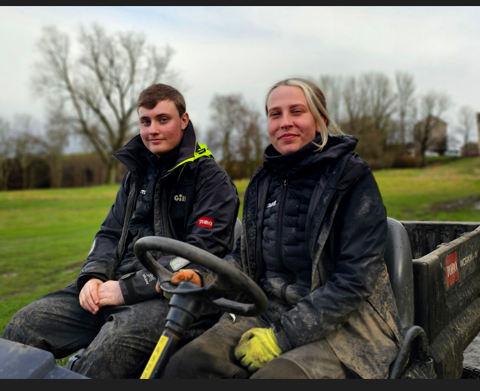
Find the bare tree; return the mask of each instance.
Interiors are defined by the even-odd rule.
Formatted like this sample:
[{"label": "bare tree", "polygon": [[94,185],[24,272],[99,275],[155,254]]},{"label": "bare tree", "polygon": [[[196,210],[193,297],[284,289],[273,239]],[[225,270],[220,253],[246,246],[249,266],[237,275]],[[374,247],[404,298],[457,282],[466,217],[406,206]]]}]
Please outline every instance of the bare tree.
[{"label": "bare tree", "polygon": [[221,156],[220,163],[231,177],[250,177],[263,160],[263,152],[269,141],[265,125],[260,112],[251,104],[247,104],[241,94],[234,94],[220,95],[216,94],[213,98],[210,105],[213,111],[211,117],[212,123],[207,132],[207,143],[216,156]]},{"label": "bare tree", "polygon": [[110,156],[128,141],[137,125],[132,116],[136,108],[136,101],[141,90],[151,85],[163,81],[173,85],[177,79],[177,75],[168,69],[173,50],[167,46],[162,50],[155,46],[148,45],[143,35],[132,32],[109,34],[100,26],[94,24],[89,28],[81,27],[79,37],[79,56],[72,58],[69,36],[52,27],[46,27],[38,43],[41,59],[36,66],[33,81],[36,91],[45,96],[55,97],[65,105],[62,114],[72,130],[86,137],[100,157],[107,170],[106,183],[114,183],[118,163]]},{"label": "bare tree", "polygon": [[324,94],[327,104],[327,109],[331,117],[336,123],[340,123],[342,116],[342,93],[343,79],[341,76],[323,75],[319,78],[318,85]]},{"label": "bare tree", "polygon": [[213,110],[211,117],[213,123],[207,131],[207,138],[208,144],[212,149],[220,152],[221,156],[220,162],[224,169],[229,173],[231,172],[234,159],[235,142],[238,128],[242,126],[243,120],[246,114],[246,110],[243,98],[240,94],[221,95],[215,94],[211,102],[210,106]]},{"label": "bare tree", "polygon": [[373,121],[373,127],[376,131],[380,131],[385,134],[384,144],[392,132],[391,121],[391,117],[395,109],[395,102],[397,97],[392,87],[392,84],[387,76],[381,73],[368,73],[362,76],[364,77],[362,81],[367,95],[367,106]]},{"label": "bare tree", "polygon": [[413,128],[411,125],[411,120],[415,103],[415,85],[413,76],[405,72],[398,71],[395,76],[398,100],[397,99],[398,107],[398,122],[399,140],[402,146],[402,152],[405,153],[405,148],[407,141],[408,133],[408,129]]},{"label": "bare tree", "polygon": [[254,172],[263,162],[263,153],[270,140],[266,128],[265,122],[260,112],[251,105],[250,107],[245,107],[245,114],[238,128],[238,138],[236,151],[242,168],[238,174],[243,178],[250,178]]},{"label": "bare tree", "polygon": [[394,124],[392,117],[395,110],[396,95],[390,80],[383,73],[369,72],[356,77],[351,76],[346,79],[343,86],[342,95],[345,112],[345,119],[340,123],[345,132],[356,136],[359,140],[357,147],[357,152],[375,166],[383,167],[388,165],[385,152],[388,148],[388,143],[394,130]]},{"label": "bare tree", "polygon": [[70,132],[68,125],[62,116],[57,116],[56,111],[51,111],[46,128],[46,133],[42,143],[45,159],[49,166],[50,184],[51,188],[60,188],[62,185],[63,165],[65,149],[68,145]]},{"label": "bare tree", "polygon": [[0,118],[0,190],[7,190],[9,178],[14,166],[13,155],[13,137],[11,131],[10,123],[2,118]]},{"label": "bare tree", "polygon": [[[469,143],[472,132],[475,128],[476,123],[475,118],[475,111],[471,107],[467,106],[463,106],[459,109],[458,116],[458,125],[456,129],[458,134],[460,135],[462,139],[463,145],[467,145]],[[464,153],[466,152],[466,148],[464,148]]]},{"label": "bare tree", "polygon": [[[442,141],[441,139],[434,139],[434,129],[440,126],[442,122],[441,118],[451,104],[451,100],[445,93],[433,91],[431,91],[420,97],[417,113],[419,121],[416,124],[414,130],[414,138],[419,147],[421,158],[421,165],[423,168],[426,164],[426,160],[425,153],[434,141],[437,144],[441,145]],[[446,139],[442,142],[446,143]]]},{"label": "bare tree", "polygon": [[14,157],[16,161],[20,166],[22,182],[21,189],[27,189],[33,180],[29,175],[30,166],[33,160],[41,151],[42,145],[42,141],[35,133],[33,126],[34,120],[29,114],[21,114],[19,115],[15,115],[12,128],[14,136],[13,137],[13,143]]},{"label": "bare tree", "polygon": [[368,115],[365,86],[363,86],[355,76],[350,76],[345,81],[343,87],[342,94],[346,115],[346,122],[348,126],[348,132],[352,134],[360,134],[364,130],[365,124],[363,119],[367,117]]}]

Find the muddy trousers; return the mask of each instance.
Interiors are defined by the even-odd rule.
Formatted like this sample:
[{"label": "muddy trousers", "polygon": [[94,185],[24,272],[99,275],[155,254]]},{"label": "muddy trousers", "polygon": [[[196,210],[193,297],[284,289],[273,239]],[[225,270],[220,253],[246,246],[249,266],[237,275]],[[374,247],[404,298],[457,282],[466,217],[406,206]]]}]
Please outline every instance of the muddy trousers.
[{"label": "muddy trousers", "polygon": [[168,309],[168,301],[164,298],[157,298],[131,305],[101,307],[96,316],[80,307],[76,284],[72,284],[65,289],[46,295],[20,310],[12,317],[3,334],[2,338],[32,346],[52,352],[55,358],[63,358],[83,348],[87,348],[81,358],[75,362],[74,371],[90,378],[139,378],[163,330]]},{"label": "muddy trousers", "polygon": [[253,374],[243,367],[235,357],[233,352],[243,333],[251,328],[265,328],[270,326],[259,318],[244,317],[236,316],[235,322],[230,314],[224,314],[218,323],[208,330],[202,335],[184,346],[171,357],[163,374],[164,379],[178,378],[191,379],[207,378],[236,379],[299,379],[354,378],[347,368],[342,364],[325,339],[294,349],[275,358]]}]

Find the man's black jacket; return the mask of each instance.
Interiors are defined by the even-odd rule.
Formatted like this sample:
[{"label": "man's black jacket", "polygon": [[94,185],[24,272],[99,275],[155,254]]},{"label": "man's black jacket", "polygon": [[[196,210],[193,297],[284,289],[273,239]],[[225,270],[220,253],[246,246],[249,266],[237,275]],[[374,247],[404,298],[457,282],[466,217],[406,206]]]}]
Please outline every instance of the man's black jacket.
[{"label": "man's black jacket", "polygon": [[[204,145],[197,143],[192,123],[190,122],[184,132],[184,136],[176,152],[177,160],[171,164],[171,168],[159,172],[154,186],[152,227],[155,236],[159,236],[178,239],[221,257],[229,253],[233,249],[234,231],[239,205],[236,188],[225,171],[214,161],[213,156]],[[127,167],[128,171],[123,179],[115,201],[95,238],[90,252],[77,280],[79,292],[90,278],[97,278],[103,281],[118,280],[127,305],[156,296],[154,277],[146,271],[138,260],[125,259],[134,237],[131,224],[132,216],[139,204],[138,200],[145,190],[141,188],[149,168],[150,162],[156,159],[143,144],[139,134],[113,155],[118,160]],[[175,256],[151,252],[159,262],[173,272],[177,270],[169,264]],[[194,267],[201,272],[201,267]]]}]

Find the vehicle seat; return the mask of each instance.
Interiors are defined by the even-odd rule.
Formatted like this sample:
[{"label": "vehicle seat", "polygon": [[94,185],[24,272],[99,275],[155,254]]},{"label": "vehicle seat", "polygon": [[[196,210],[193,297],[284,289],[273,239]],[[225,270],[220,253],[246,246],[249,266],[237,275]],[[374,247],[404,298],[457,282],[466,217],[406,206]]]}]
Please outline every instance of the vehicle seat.
[{"label": "vehicle seat", "polygon": [[236,244],[238,237],[242,236],[241,235],[242,228],[242,224],[241,220],[237,217],[236,224],[235,223],[234,240],[234,245]]},{"label": "vehicle seat", "polygon": [[432,360],[428,353],[428,339],[424,330],[420,326],[414,325],[414,297],[413,264],[412,253],[407,231],[399,221],[387,217],[388,233],[385,255],[384,256],[400,318],[401,325],[404,330],[404,341],[397,356],[390,366],[389,379],[397,379],[401,377],[421,379],[427,379],[436,378]]},{"label": "vehicle seat", "polygon": [[388,234],[385,255],[384,257],[389,275],[401,322],[402,327],[405,328],[413,325],[414,321],[414,297],[413,270],[412,253],[410,243],[407,232],[403,225],[397,220],[387,217],[388,230]]}]

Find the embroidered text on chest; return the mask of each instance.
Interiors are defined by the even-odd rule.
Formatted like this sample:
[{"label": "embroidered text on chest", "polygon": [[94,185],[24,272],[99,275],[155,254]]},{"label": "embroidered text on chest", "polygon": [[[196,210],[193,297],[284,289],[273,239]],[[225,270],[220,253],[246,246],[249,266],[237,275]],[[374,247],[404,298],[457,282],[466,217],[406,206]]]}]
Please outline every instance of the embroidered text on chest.
[{"label": "embroidered text on chest", "polygon": [[272,202],[267,204],[266,209],[267,207],[267,209],[272,207],[276,205],[276,200]]},{"label": "embroidered text on chest", "polygon": [[174,198],[175,201],[181,201],[185,202],[186,200],[186,196],[185,196],[181,194],[177,195],[175,195]]}]

